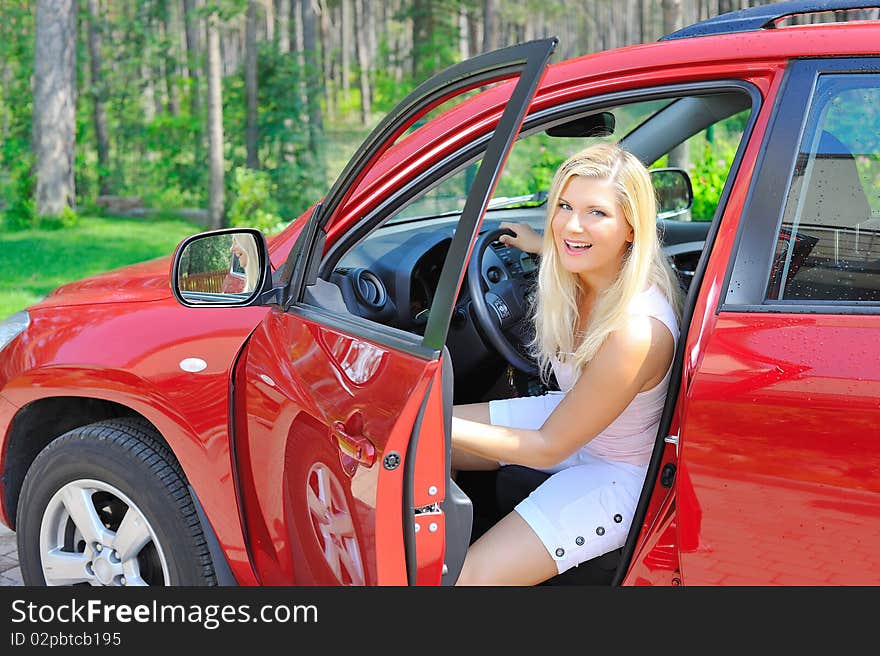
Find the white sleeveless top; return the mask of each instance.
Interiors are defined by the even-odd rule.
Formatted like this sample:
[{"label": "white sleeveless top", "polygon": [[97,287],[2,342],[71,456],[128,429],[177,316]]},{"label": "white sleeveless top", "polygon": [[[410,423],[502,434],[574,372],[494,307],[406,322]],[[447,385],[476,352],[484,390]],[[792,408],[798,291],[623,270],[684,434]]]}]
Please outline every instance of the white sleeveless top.
[{"label": "white sleeveless top", "polygon": [[[661,382],[653,388],[638,393],[621,414],[599,434],[566,460],[566,464],[576,464],[578,453],[582,451],[587,454],[605,459],[639,465],[647,465],[650,459],[666,397],[672,367],[671,363]],[[653,285],[634,298],[630,306],[631,314],[653,317],[662,322],[669,330],[676,343],[679,335],[678,323],[673,308],[659,289]],[[562,392],[566,393],[571,390],[580,374],[573,364],[562,363],[556,359],[551,359],[553,371]]]}]

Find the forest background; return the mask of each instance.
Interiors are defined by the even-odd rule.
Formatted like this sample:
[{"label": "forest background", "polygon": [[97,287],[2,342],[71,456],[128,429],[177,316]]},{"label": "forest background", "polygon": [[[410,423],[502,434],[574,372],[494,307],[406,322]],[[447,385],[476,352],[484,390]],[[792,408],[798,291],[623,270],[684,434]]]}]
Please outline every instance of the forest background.
[{"label": "forest background", "polygon": [[[509,44],[554,35],[561,39],[553,61],[653,40],[680,27],[722,13],[767,2],[751,0],[385,0],[0,0],[0,250],[10,266],[0,266],[0,317],[35,300],[62,281],[170,252],[181,237],[211,226],[248,225],[275,234],[322,196],[371,128],[413,87],[450,64]],[[699,193],[721,193],[712,189],[713,163],[686,149],[672,162],[702,176]],[[66,255],[74,238],[122,253],[84,262]],[[27,272],[27,279],[10,277],[11,270]],[[4,301],[4,284],[14,299]]]}]

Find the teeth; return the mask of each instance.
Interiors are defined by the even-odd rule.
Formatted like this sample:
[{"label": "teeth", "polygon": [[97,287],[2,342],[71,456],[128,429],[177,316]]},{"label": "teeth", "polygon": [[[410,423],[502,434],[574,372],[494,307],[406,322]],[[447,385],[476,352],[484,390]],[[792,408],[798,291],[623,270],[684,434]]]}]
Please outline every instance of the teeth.
[{"label": "teeth", "polygon": [[585,249],[591,247],[591,244],[580,242],[575,242],[564,240],[566,245],[571,248],[576,249]]}]

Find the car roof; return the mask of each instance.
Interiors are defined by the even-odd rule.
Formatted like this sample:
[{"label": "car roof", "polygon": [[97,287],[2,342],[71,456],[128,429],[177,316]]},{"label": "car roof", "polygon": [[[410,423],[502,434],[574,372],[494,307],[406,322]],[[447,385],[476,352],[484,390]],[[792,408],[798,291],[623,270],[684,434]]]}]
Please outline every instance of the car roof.
[{"label": "car roof", "polygon": [[785,18],[809,14],[877,7],[877,2],[853,2],[849,0],[795,0],[786,2],[779,2],[747,8],[722,14],[685,27],[661,38],[661,41],[717,34],[726,34],[771,29],[776,28],[779,21]]}]

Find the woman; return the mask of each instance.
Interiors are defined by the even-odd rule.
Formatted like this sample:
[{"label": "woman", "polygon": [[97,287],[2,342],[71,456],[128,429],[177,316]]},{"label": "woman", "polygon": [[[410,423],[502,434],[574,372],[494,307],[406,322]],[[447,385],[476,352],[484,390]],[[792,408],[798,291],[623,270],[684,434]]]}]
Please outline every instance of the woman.
[{"label": "woman", "polygon": [[244,272],[244,280],[239,279],[237,285],[232,279],[236,277],[232,273],[227,277],[228,282],[224,284],[223,292],[252,292],[258,283],[261,272],[259,265],[259,258],[255,241],[251,235],[245,235],[233,234],[230,252],[238,259],[238,263]]},{"label": "woman", "polygon": [[542,396],[510,399],[454,407],[452,427],[453,469],[496,469],[502,464],[519,464],[553,474],[469,548],[458,584],[532,585],[624,545],[654,443],[665,398],[678,331],[680,286],[660,247],[656,226],[656,200],[649,173],[637,158],[612,144],[597,144],[571,157],[558,169],[549,192],[547,224],[542,238],[525,224],[501,224],[514,230],[515,237],[501,237],[505,243],[542,255],[535,312],[536,335],[532,345],[545,380],[552,369],[561,390]]}]

